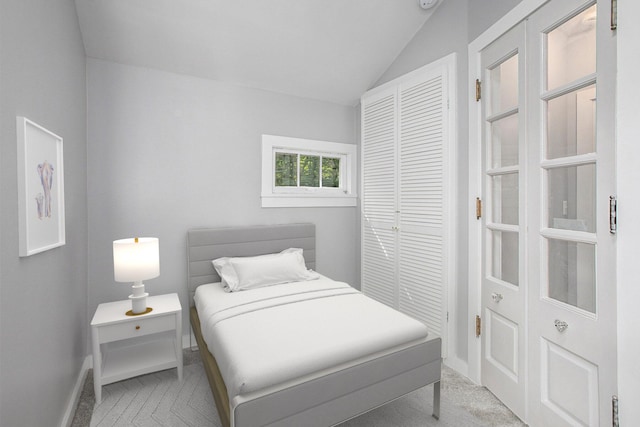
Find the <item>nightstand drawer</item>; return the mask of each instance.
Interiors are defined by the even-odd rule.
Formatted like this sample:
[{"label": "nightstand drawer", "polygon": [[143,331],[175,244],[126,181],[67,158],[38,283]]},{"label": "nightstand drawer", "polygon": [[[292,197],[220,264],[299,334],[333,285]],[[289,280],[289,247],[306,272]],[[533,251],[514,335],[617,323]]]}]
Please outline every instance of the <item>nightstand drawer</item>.
[{"label": "nightstand drawer", "polygon": [[176,329],[176,323],[175,314],[148,318],[142,318],[116,324],[101,326],[99,329],[99,342],[103,343],[156,333]]}]

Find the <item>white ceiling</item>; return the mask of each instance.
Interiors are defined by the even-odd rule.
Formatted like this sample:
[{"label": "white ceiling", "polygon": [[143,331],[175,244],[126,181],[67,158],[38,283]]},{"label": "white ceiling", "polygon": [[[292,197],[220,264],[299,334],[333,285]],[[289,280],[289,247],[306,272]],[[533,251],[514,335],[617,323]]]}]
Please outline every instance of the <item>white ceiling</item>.
[{"label": "white ceiling", "polygon": [[417,0],[75,0],[86,52],[89,57],[162,70],[347,105],[355,105],[362,94],[376,82],[433,12],[420,9]]}]

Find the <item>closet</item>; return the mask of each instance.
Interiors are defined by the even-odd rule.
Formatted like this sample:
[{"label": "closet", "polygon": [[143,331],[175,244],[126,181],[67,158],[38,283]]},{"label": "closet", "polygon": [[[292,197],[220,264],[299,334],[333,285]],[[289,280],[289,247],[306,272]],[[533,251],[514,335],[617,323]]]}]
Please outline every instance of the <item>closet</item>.
[{"label": "closet", "polygon": [[446,353],[447,296],[452,276],[451,268],[454,216],[452,210],[453,169],[451,164],[453,141],[453,75],[456,57],[452,55],[366,92],[361,99],[361,186],[362,290],[366,295],[416,318],[426,324],[429,330],[443,336],[443,353]]}]

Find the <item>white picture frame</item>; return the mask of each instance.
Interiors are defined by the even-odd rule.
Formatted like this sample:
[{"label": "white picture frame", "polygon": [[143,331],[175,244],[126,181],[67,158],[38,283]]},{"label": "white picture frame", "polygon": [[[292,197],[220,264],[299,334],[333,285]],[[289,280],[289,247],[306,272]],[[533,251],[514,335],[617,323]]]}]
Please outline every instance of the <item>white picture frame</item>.
[{"label": "white picture frame", "polygon": [[64,245],[65,241],[64,177],[63,156],[63,139],[43,127],[24,117],[17,117],[18,204],[19,210],[19,257],[25,257]]}]

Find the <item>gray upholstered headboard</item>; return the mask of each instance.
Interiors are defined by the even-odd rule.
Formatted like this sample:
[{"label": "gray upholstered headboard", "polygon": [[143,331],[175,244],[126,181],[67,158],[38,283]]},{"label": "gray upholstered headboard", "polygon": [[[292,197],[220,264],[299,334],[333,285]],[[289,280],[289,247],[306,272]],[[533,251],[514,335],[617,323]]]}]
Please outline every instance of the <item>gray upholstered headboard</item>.
[{"label": "gray upholstered headboard", "polygon": [[279,252],[290,247],[302,248],[307,268],[315,269],[315,224],[304,224],[293,224],[241,227],[225,228],[204,228],[188,230],[187,239],[187,262],[188,276],[187,280],[190,306],[193,306],[193,296],[196,288],[203,284],[221,281],[211,262],[219,257],[252,256]]}]

